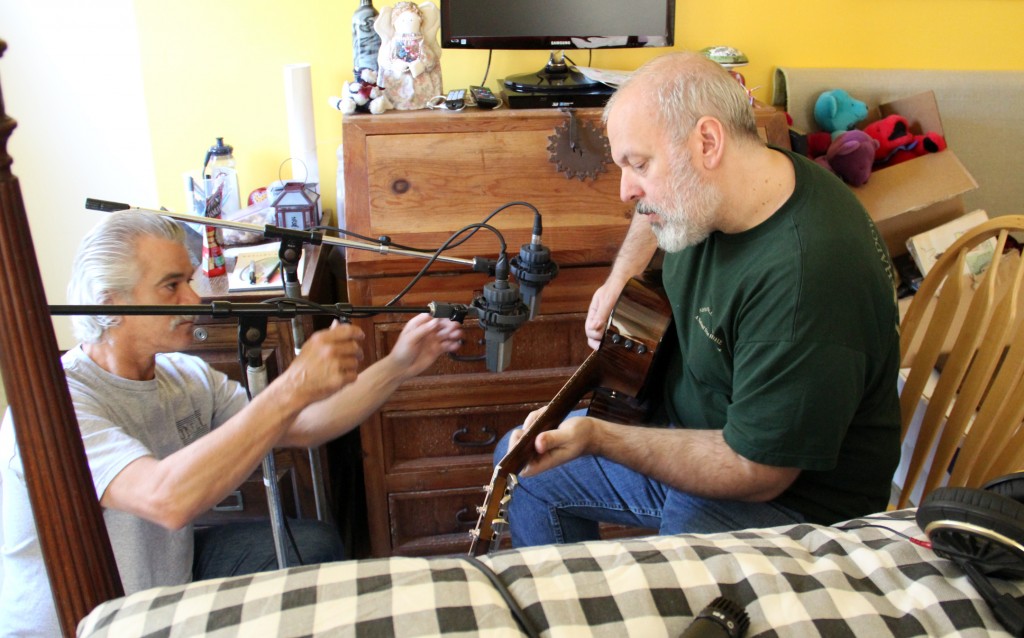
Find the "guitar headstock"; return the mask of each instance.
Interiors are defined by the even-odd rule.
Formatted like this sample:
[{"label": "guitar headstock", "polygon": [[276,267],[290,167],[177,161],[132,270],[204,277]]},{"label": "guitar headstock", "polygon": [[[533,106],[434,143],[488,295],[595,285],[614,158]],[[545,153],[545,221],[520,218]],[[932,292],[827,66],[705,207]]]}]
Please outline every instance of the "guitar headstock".
[{"label": "guitar headstock", "polygon": [[469,551],[469,556],[477,556],[497,550],[508,528],[507,508],[517,481],[515,474],[510,474],[498,464],[494,469],[490,485],[484,486],[485,498],[483,505],[477,508],[479,515],[478,522],[475,528],[469,532],[471,539]]}]

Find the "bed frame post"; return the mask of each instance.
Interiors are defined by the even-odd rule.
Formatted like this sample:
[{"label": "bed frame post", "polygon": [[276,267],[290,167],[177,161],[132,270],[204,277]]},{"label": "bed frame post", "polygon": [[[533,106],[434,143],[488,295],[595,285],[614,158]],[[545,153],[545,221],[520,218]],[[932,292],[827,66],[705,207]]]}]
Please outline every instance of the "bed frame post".
[{"label": "bed frame post", "polygon": [[[11,172],[12,159],[7,152],[7,142],[16,124],[6,115],[0,90],[0,319],[0,366],[7,397],[16,425],[16,434],[41,547],[64,636],[74,636],[78,622],[98,604],[124,594],[92,479],[64,375],[18,181]],[[0,39],[0,58],[7,45]]]}]

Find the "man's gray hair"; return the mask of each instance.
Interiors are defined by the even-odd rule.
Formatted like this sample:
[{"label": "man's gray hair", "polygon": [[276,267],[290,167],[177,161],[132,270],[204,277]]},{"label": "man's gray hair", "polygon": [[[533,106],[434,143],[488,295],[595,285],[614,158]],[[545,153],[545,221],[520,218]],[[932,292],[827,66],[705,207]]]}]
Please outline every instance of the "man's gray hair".
[{"label": "man's gray hair", "polygon": [[[68,303],[75,305],[99,305],[112,303],[114,297],[119,295],[126,300],[131,300],[131,293],[138,281],[139,271],[138,239],[149,236],[184,244],[185,238],[184,229],[173,220],[156,214],[136,211],[121,211],[110,214],[88,233],[80,244],[73,263],[71,278],[67,288]],[[75,335],[81,342],[94,343],[99,341],[107,329],[120,324],[121,316],[101,316],[75,315],[71,318]]]},{"label": "man's gray hair", "polygon": [[[603,115],[605,124],[621,94],[635,83],[634,92],[647,96],[655,111],[651,116],[657,118],[661,126],[673,135],[673,142],[681,142],[690,132],[701,117],[710,116],[720,120],[728,132],[740,138],[759,140],[749,96],[742,86],[720,65],[695,52],[678,52],[661,56],[644,64],[624,82],[608,102]],[[628,99],[637,99],[635,94]]]}]

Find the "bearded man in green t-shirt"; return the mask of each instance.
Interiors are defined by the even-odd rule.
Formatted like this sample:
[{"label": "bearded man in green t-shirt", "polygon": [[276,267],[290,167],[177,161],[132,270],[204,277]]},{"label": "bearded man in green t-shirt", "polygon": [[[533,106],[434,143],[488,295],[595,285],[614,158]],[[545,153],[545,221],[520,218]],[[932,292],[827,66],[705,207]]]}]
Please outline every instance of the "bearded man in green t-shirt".
[{"label": "bearded man in green t-shirt", "polygon": [[[521,474],[508,510],[513,542],[517,546],[596,539],[599,521],[654,528],[663,533],[712,532],[804,522],[829,524],[885,509],[899,456],[898,315],[889,256],[875,226],[850,190],[838,178],[800,155],[764,145],[756,129],[747,93],[719,66],[695,53],[674,53],[652,60],[625,82],[606,107],[605,118],[614,162],[622,169],[620,198],[635,203],[635,215],[608,279],[593,297],[585,329],[593,348],[601,342],[612,308],[628,279],[643,272],[659,247],[664,250],[662,281],[671,304],[677,341],[662,379],[658,427],[631,427],[576,414],[534,440],[534,457]],[[514,430],[495,451],[499,460],[521,431]]]}]

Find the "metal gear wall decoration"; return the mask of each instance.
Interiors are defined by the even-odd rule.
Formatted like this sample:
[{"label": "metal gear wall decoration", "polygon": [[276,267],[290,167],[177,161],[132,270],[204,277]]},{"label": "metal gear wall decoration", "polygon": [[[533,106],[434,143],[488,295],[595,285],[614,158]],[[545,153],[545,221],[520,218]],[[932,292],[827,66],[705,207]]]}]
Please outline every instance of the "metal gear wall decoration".
[{"label": "metal gear wall decoration", "polygon": [[568,120],[555,128],[553,134],[548,139],[549,161],[556,164],[557,170],[565,174],[569,179],[576,178],[583,182],[587,179],[597,179],[599,173],[607,172],[606,165],[611,162],[610,144],[602,129],[590,122],[583,121],[576,117],[573,109],[564,110],[568,115]]}]

